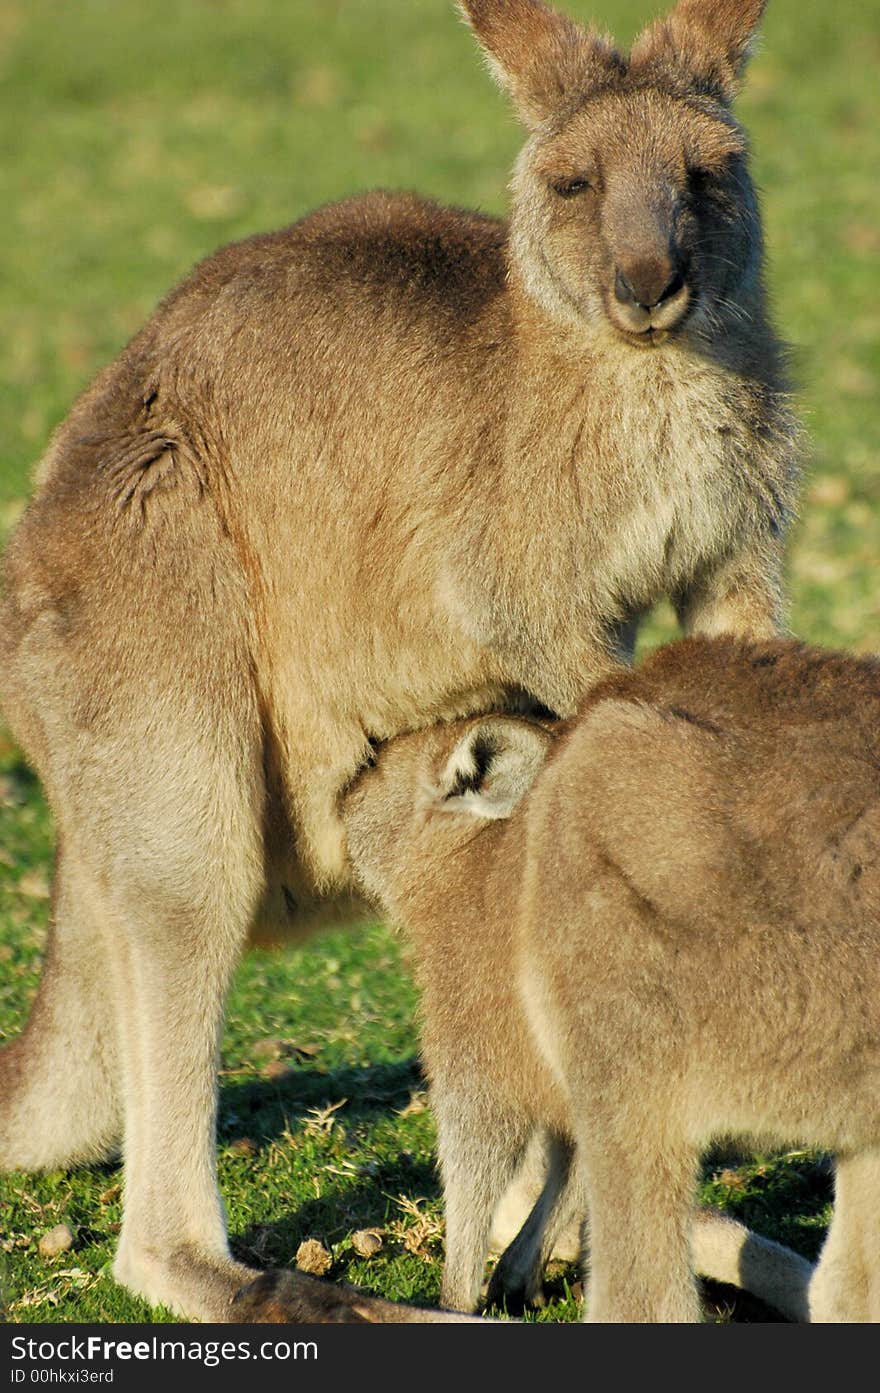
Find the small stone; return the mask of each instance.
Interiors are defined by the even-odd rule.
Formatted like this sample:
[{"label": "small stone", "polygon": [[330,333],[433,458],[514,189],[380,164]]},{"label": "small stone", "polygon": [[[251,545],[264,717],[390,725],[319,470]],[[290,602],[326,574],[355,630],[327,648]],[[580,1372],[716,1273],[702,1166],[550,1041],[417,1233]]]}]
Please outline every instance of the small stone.
[{"label": "small stone", "polygon": [[373,1228],[356,1231],[352,1236],[352,1246],[358,1255],[365,1258],[370,1258],[374,1256],[383,1248],[383,1236],[380,1230]]},{"label": "small stone", "polygon": [[332,1264],[332,1254],[322,1243],[314,1239],[307,1239],[299,1245],[296,1255],[296,1265],[299,1270],[315,1276],[325,1276]]},{"label": "small stone", "polygon": [[228,1146],[228,1153],[233,1156],[249,1158],[255,1156],[258,1152],[259,1148],[256,1142],[251,1138],[247,1136],[239,1137]]},{"label": "small stone", "polygon": [[38,1250],[41,1256],[48,1258],[54,1257],[71,1249],[75,1240],[75,1235],[73,1229],[65,1223],[60,1223],[44,1234],[40,1239],[38,1245]]}]

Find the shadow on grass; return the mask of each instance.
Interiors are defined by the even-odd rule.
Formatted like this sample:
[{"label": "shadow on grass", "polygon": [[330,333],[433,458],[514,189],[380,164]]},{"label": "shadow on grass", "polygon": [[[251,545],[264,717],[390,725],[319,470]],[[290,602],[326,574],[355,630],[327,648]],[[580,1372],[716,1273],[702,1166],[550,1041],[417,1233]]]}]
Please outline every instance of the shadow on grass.
[{"label": "shadow on grass", "polygon": [[[243,1261],[260,1267],[293,1266],[300,1243],[307,1238],[316,1238],[334,1251],[335,1262],[330,1277],[337,1277],[354,1254],[337,1246],[356,1229],[383,1228],[402,1215],[394,1199],[399,1196],[435,1202],[440,1196],[440,1182],[434,1165],[402,1149],[398,1155],[346,1174],[318,1162],[314,1172],[316,1196],[291,1195],[289,1207],[282,1208],[277,1216],[248,1226],[231,1240],[234,1253]],[[223,1087],[218,1133],[221,1145],[247,1135],[263,1146],[303,1120],[314,1109],[331,1108],[345,1100],[344,1121],[357,1124],[390,1116],[401,1109],[424,1083],[417,1057],[400,1061],[331,1071],[295,1066],[279,1080],[255,1080]],[[401,1243],[387,1242],[381,1264],[403,1260],[407,1267],[405,1300],[431,1305],[438,1295],[429,1284],[437,1275],[427,1270],[422,1281],[419,1261],[406,1254]],[[347,1279],[372,1287],[375,1279],[366,1270]]]},{"label": "shadow on grass", "polygon": [[413,1091],[424,1086],[419,1059],[414,1056],[405,1060],[360,1067],[331,1070],[293,1066],[282,1078],[275,1080],[256,1079],[241,1083],[225,1083],[221,1091],[218,1136],[221,1143],[247,1136],[268,1140],[278,1136],[289,1126],[304,1118],[311,1110],[346,1102],[345,1118],[362,1121],[378,1113],[389,1113],[405,1105]]},{"label": "shadow on grass", "polygon": [[352,1232],[364,1228],[383,1228],[392,1220],[401,1218],[393,1196],[404,1195],[435,1201],[440,1195],[440,1184],[434,1165],[405,1155],[373,1170],[368,1176],[331,1177],[321,1174],[321,1195],[300,1202],[290,1211],[268,1221],[250,1225],[233,1239],[234,1251],[244,1260],[261,1266],[293,1265],[299,1245],[305,1238],[312,1237],[331,1247]]},{"label": "shadow on grass", "polygon": [[0,757],[0,766],[9,785],[8,795],[12,795],[16,802],[23,804],[43,795],[42,784],[36,774],[16,749],[12,755],[5,758]]},{"label": "shadow on grass", "polygon": [[775,1310],[747,1292],[706,1278],[699,1278],[699,1284],[705,1319],[712,1323],[731,1324],[780,1323],[790,1323]]}]

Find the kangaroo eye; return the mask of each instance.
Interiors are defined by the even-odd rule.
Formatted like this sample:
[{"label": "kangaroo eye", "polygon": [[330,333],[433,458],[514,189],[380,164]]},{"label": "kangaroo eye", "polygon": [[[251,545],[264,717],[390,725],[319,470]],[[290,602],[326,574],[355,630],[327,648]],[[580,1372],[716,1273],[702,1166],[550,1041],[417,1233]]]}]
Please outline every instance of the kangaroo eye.
[{"label": "kangaroo eye", "polygon": [[592,187],[590,181],[585,178],[579,177],[580,178],[567,179],[554,182],[552,186],[555,192],[562,197],[567,198],[573,198]]}]

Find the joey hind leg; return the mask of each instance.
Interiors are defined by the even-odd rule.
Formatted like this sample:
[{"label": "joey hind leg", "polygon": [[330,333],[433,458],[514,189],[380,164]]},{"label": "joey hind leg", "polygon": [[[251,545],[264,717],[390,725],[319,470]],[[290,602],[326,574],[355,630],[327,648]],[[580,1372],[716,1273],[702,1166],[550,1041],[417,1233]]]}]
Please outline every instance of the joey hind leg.
[{"label": "joey hind leg", "polygon": [[[500,1256],[514,1242],[542,1194],[548,1177],[549,1163],[549,1136],[542,1128],[536,1128],[526,1150],[523,1162],[506,1193],[502,1197],[494,1214],[490,1238],[490,1252]],[[562,1227],[555,1241],[552,1258],[566,1262],[577,1262],[583,1258],[582,1222],[579,1218]]]},{"label": "joey hind leg", "polygon": [[700,1322],[701,1310],[690,1257],[690,1232],[699,1155],[682,1141],[664,1136],[652,1139],[648,1128],[635,1129],[630,1136],[612,1127],[594,1126],[579,1139],[578,1157],[589,1208],[589,1268],[585,1319],[591,1323],[661,1323]]},{"label": "joey hind leg", "polygon": [[543,1273],[561,1234],[575,1223],[582,1230],[586,1209],[577,1168],[573,1166],[573,1145],[567,1140],[554,1135],[547,1138],[547,1175],[543,1189],[519,1232],[502,1254],[493,1272],[486,1298],[487,1306],[505,1306],[511,1313],[542,1304]]},{"label": "joey hind leg", "polygon": [[[585,1219],[587,1207],[579,1168],[571,1166],[572,1151],[558,1139],[545,1144],[547,1180],[521,1229],[504,1250],[492,1276],[486,1305],[506,1305],[508,1310],[540,1303],[542,1273],[551,1256],[561,1256],[565,1261],[583,1260],[587,1251]],[[694,1271],[756,1295],[790,1321],[808,1320],[808,1292],[814,1269],[806,1259],[785,1246],[752,1231],[734,1219],[711,1208],[697,1208],[692,1215],[690,1235]]]},{"label": "joey hind leg", "polygon": [[473,1311],[478,1305],[486,1262],[492,1217],[496,1206],[521,1161],[532,1127],[527,1120],[515,1114],[499,1110],[490,1097],[434,1094],[433,1102],[438,1132],[438,1150],[444,1189],[446,1228],[446,1253],[440,1304],[454,1311]]},{"label": "joey hind leg", "polygon": [[[561,1256],[564,1261],[583,1260],[587,1252],[586,1222],[587,1205],[581,1172],[572,1163],[572,1148],[553,1137],[545,1147],[547,1179],[518,1235],[506,1246],[493,1274],[487,1297],[487,1305],[505,1305],[510,1312],[521,1306],[540,1304],[542,1274],[550,1257]],[[790,1321],[808,1320],[808,1289],[815,1269],[806,1259],[790,1249],[749,1229],[738,1221],[711,1208],[697,1208],[692,1215],[690,1235],[694,1271],[756,1295]]]}]

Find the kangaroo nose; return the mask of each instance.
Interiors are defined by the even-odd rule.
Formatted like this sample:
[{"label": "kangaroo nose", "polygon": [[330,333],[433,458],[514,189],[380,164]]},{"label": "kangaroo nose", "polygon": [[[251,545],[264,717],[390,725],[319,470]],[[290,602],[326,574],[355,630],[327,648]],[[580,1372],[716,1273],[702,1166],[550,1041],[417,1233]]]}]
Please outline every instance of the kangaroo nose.
[{"label": "kangaroo nose", "polygon": [[624,305],[634,305],[648,310],[653,309],[679,292],[684,287],[684,278],[680,269],[674,269],[668,261],[658,262],[638,262],[625,272],[618,267],[615,282],[615,296],[618,302]]}]

